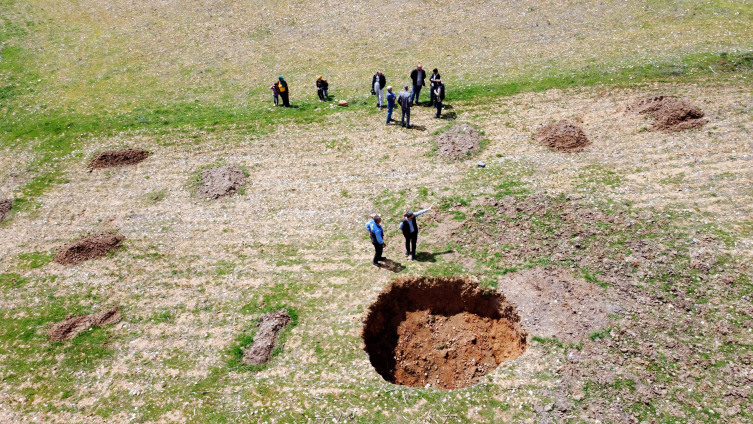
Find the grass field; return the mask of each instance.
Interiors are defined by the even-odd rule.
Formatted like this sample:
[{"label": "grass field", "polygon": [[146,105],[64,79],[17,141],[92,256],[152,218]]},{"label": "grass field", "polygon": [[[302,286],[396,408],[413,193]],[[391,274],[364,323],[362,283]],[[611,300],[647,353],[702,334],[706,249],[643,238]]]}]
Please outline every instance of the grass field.
[{"label": "grass field", "polygon": [[[278,2],[97,0],[79,1],[0,0],[0,199],[15,200],[0,231],[0,422],[110,423],[487,422],[752,422],[752,371],[753,143],[753,1],[558,1]],[[474,386],[453,391],[390,385],[372,369],[360,338],[363,314],[383,287],[399,275],[470,275],[482,284],[503,290],[507,274],[544,267],[564,269],[602,289],[605,299],[622,307],[602,330],[573,345],[531,333],[525,355],[505,363]],[[413,131],[386,126],[368,91],[372,73],[381,68],[393,86],[402,86],[416,63],[440,69],[448,91],[446,119],[431,120],[431,108],[415,108]],[[647,131],[649,120],[626,110],[636,100],[660,94],[682,96],[702,108],[711,122],[703,129],[670,134]],[[631,225],[596,221],[597,234],[577,236],[556,214],[501,215],[494,203],[509,197],[521,202],[546,196],[560,208],[579,201],[598,216],[618,216]],[[269,364],[250,368],[239,361],[262,313],[285,307],[294,318]],[[68,268],[51,261],[57,249],[83,235],[111,230],[127,236],[124,246],[106,257]],[[249,183],[238,196],[210,201],[194,196],[199,169],[218,164],[238,164],[248,175]],[[593,144],[580,154],[561,154],[537,144],[531,136],[541,124],[566,118],[583,125]],[[120,324],[90,329],[68,342],[49,342],[44,329],[70,314],[91,313],[117,303],[123,310]],[[484,131],[483,151],[466,161],[450,162],[437,155],[434,137],[458,121]],[[419,209],[433,204],[436,210],[424,218],[417,263],[403,260],[396,223],[406,208]],[[371,246],[362,227],[374,211],[383,214],[390,244],[385,254],[399,263],[392,271],[370,267]],[[90,171],[85,165],[97,151],[127,147],[148,149],[153,155],[137,166]],[[272,108],[268,86],[282,73],[291,85],[293,109]],[[317,102],[313,80],[322,73],[335,100],[348,99],[348,109]],[[486,243],[502,229],[523,227],[537,237],[502,245]]]}]

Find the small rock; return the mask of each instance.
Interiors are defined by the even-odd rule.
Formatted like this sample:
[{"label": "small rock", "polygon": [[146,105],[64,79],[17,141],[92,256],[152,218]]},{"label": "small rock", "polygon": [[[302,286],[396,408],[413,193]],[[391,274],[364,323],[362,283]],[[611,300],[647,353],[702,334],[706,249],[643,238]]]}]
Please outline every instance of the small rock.
[{"label": "small rock", "polygon": [[339,107],[340,106],[346,107],[349,106],[348,102],[344,100],[340,100],[338,103]]},{"label": "small rock", "polygon": [[544,411],[547,412],[553,411],[552,410],[554,405],[552,402],[544,407]]},{"label": "small rock", "polygon": [[485,168],[486,166],[487,165],[483,162],[478,162],[478,167]]}]

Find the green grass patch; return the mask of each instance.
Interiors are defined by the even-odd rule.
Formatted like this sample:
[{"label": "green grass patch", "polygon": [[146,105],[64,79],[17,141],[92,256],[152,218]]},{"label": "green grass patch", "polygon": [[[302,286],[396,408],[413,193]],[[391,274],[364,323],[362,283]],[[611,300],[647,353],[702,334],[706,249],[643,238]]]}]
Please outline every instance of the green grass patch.
[{"label": "green grass patch", "polygon": [[35,269],[41,268],[51,262],[55,254],[51,252],[31,252],[29,253],[23,253],[18,255],[18,263],[17,267],[22,270]]}]

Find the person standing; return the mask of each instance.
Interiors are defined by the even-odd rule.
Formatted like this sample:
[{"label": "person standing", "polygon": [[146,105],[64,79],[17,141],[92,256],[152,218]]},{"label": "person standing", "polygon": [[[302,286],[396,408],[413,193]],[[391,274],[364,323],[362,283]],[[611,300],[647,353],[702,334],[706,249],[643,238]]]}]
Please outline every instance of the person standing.
[{"label": "person standing", "polygon": [[443,101],[445,97],[445,88],[441,80],[442,79],[437,79],[435,83],[435,87],[433,91],[433,94],[435,98],[435,102],[437,111],[435,117],[436,118],[441,118],[441,112],[443,104]]},{"label": "person standing", "polygon": [[375,267],[380,267],[379,261],[384,261],[388,258],[382,256],[383,250],[386,246],[386,242],[384,240],[384,233],[381,225],[381,218],[378,214],[373,216],[373,219],[366,224],[366,228],[370,235],[371,242],[375,249],[375,254],[372,263]]},{"label": "person standing", "polygon": [[410,120],[410,110],[413,104],[411,94],[408,90],[409,87],[406,84],[403,91],[399,94],[398,102],[401,107],[401,126],[411,129]]},{"label": "person standing", "polygon": [[317,78],[316,84],[317,90],[317,94],[320,102],[325,101],[323,81],[323,77],[324,76],[320,75]]},{"label": "person standing", "polygon": [[416,257],[416,249],[418,233],[419,229],[416,218],[421,215],[431,210],[431,206],[430,208],[419,211],[415,213],[409,210],[404,215],[399,228],[403,233],[405,240],[406,253],[405,254],[406,257],[411,256],[411,261],[415,261]]},{"label": "person standing", "polygon": [[392,119],[392,115],[395,104],[397,97],[392,90],[392,86],[387,86],[387,93],[386,97],[388,110],[386,124],[389,125]]},{"label": "person standing", "polygon": [[434,68],[430,77],[431,86],[429,87],[431,88],[430,95],[430,106],[434,105],[435,101],[435,97],[434,92],[436,84],[436,80],[442,79],[439,73],[437,68]]},{"label": "person standing", "polygon": [[425,86],[426,72],[422,69],[422,65],[418,64],[416,69],[411,72],[410,77],[412,79],[413,87],[413,100],[415,104],[419,104],[419,98],[420,92],[423,86]]},{"label": "person standing", "polygon": [[372,93],[377,96],[377,107],[382,109],[384,100],[383,95],[383,91],[386,85],[386,78],[381,71],[377,71],[374,75],[372,79]]},{"label": "person standing", "polygon": [[325,79],[323,79],[322,82],[322,89],[325,100],[325,101],[329,101],[328,88],[328,81]]},{"label": "person standing", "polygon": [[279,97],[280,93],[277,84],[277,82],[270,87],[273,93],[273,100],[275,107],[279,106]]},{"label": "person standing", "polygon": [[278,81],[276,84],[283,102],[283,107],[290,107],[289,98],[289,90],[287,82],[284,80],[283,76],[279,76]]}]

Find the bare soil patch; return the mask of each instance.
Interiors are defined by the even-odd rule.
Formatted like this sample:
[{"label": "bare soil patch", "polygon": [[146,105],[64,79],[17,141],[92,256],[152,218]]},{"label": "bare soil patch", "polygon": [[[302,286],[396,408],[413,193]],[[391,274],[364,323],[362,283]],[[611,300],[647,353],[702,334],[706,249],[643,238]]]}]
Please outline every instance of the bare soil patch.
[{"label": "bare soil patch", "polygon": [[47,332],[49,338],[54,341],[65,341],[73,339],[81,332],[93,326],[102,326],[118,322],[121,318],[120,306],[117,306],[112,308],[89,315],[73,316],[69,316],[64,320],[53,324]]},{"label": "bare soil patch", "polygon": [[6,218],[9,214],[12,207],[13,200],[8,199],[0,201],[0,222],[1,222],[6,219]]},{"label": "bare soil patch", "polygon": [[654,117],[654,122],[651,128],[652,131],[673,132],[677,132],[689,129],[700,128],[707,124],[709,119],[704,118],[705,114],[700,108],[691,104],[684,99],[668,96],[658,96],[641,100],[628,109],[633,110],[642,115],[650,115]]},{"label": "bare soil patch", "polygon": [[235,194],[246,182],[246,178],[244,172],[233,164],[228,166],[218,167],[204,170],[201,174],[201,181],[202,185],[198,191],[201,196],[214,199]]},{"label": "bare soil patch", "polygon": [[73,265],[78,264],[86,260],[97,258],[105,255],[111,250],[115,249],[121,244],[125,237],[121,235],[106,233],[101,233],[84,238],[63,247],[55,256],[54,260],[59,263],[65,265]]},{"label": "bare soil patch", "polygon": [[454,126],[437,137],[436,142],[438,145],[438,150],[439,154],[448,158],[455,160],[461,160],[478,152],[480,148],[481,135],[477,129],[467,124],[462,124]]},{"label": "bare soil patch", "polygon": [[259,322],[259,329],[250,348],[245,349],[242,363],[249,365],[260,365],[268,361],[277,342],[278,333],[290,323],[291,319],[290,315],[284,310],[268,313],[262,316]]},{"label": "bare soil patch", "polygon": [[607,326],[611,307],[605,300],[605,294],[603,289],[582,279],[574,278],[569,270],[548,268],[536,268],[531,270],[508,274],[500,280],[498,287],[520,315],[523,328],[530,334],[541,337],[557,339],[564,342],[573,343],[584,340],[591,334]]},{"label": "bare soil patch", "polygon": [[520,326],[520,319],[514,308],[500,292],[482,290],[477,283],[464,278],[436,278],[412,276],[398,279],[385,288],[367,311],[363,333],[365,348],[375,369],[385,380],[397,384],[416,387],[431,386],[446,389],[456,389],[475,384],[480,377],[495,369],[502,361],[515,359],[526,350],[526,333]]},{"label": "bare soil patch", "polygon": [[137,164],[148,158],[150,154],[148,151],[135,149],[120,149],[116,150],[110,150],[99,153],[93,158],[89,164],[89,167],[95,169]]},{"label": "bare soil patch", "polygon": [[539,142],[554,150],[562,152],[579,152],[591,144],[585,132],[578,126],[568,120],[562,120],[545,125],[536,132],[535,137]]}]

